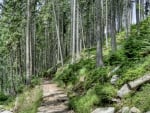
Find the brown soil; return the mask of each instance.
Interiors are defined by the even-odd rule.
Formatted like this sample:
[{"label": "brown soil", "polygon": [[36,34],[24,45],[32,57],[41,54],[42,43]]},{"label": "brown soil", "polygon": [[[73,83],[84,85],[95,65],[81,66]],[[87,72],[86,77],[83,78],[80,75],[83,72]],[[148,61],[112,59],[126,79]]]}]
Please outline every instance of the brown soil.
[{"label": "brown soil", "polygon": [[43,90],[43,100],[40,107],[39,106],[38,111],[37,113],[74,113],[74,112],[68,109],[68,98],[64,91],[55,84],[50,82],[47,80],[45,80],[43,86],[42,84]]}]

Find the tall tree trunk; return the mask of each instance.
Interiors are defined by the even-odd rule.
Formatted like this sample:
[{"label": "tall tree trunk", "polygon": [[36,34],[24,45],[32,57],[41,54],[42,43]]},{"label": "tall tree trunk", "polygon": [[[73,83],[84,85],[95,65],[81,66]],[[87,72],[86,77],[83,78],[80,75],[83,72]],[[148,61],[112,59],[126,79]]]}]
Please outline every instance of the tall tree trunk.
[{"label": "tall tree trunk", "polygon": [[76,45],[77,55],[77,59],[81,58],[80,57],[80,52],[79,48],[80,50],[79,46],[80,42],[79,35],[79,3],[77,1],[77,11],[76,15],[77,19],[76,24],[76,36],[77,40],[76,43],[77,41]]},{"label": "tall tree trunk", "polygon": [[26,34],[26,84],[29,85],[31,81],[31,77],[30,79],[31,75],[31,74],[30,71],[31,73],[30,67],[31,69],[30,64],[30,46],[31,48],[30,44],[31,46],[30,41],[30,0],[27,0],[27,19]]},{"label": "tall tree trunk", "polygon": [[[57,35],[58,45],[58,50],[60,54],[61,62],[61,63],[63,67],[63,57],[61,45],[60,36],[60,32],[58,24],[56,14],[54,1],[53,4],[53,11],[55,19],[55,23]],[[58,53],[58,55],[59,55],[59,54]]]},{"label": "tall tree trunk", "polygon": [[96,33],[97,45],[96,54],[97,52],[96,58],[97,62],[96,60],[97,64],[97,67],[105,65],[103,63],[103,57],[102,53],[103,55],[102,43],[102,39],[101,35],[102,37],[101,28],[102,28],[101,25],[102,21],[101,14],[101,1],[100,0],[96,0],[95,4],[96,2]]},{"label": "tall tree trunk", "polygon": [[106,43],[106,48],[108,48],[108,0],[106,0],[106,20],[105,31]]},{"label": "tall tree trunk", "polygon": [[116,18],[115,14],[116,16],[115,2],[116,1],[112,1],[111,6],[111,44],[112,52],[116,52],[117,48],[116,41],[116,36],[115,38],[116,32],[116,22],[115,18],[116,20],[115,16]]},{"label": "tall tree trunk", "polygon": [[72,19],[73,17],[72,22],[72,63],[76,62],[75,61],[75,46],[76,36],[75,32],[76,34],[76,0],[73,0],[73,14],[72,12],[73,16]]}]

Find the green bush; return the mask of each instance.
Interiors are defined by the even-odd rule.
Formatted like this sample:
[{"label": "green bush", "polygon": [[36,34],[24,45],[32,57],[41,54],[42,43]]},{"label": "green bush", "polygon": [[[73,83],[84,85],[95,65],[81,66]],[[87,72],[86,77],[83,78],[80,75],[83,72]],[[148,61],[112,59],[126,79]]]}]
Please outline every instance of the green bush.
[{"label": "green bush", "polygon": [[96,85],[98,83],[104,84],[102,83],[107,82],[108,78],[107,76],[108,72],[108,68],[106,67],[101,67],[99,68],[94,69],[90,71],[89,72],[87,76],[86,75],[85,89],[87,89],[87,90],[92,87]]},{"label": "green bush", "polygon": [[70,65],[55,77],[58,77],[54,79],[56,79],[56,81],[59,80],[57,81],[61,81],[65,84],[68,84],[69,82],[73,82],[73,83],[77,80],[76,75],[77,74],[73,71],[76,70],[76,67],[72,66],[74,65]]},{"label": "green bush", "polygon": [[121,79],[116,83],[120,86],[123,85],[123,84],[136,79],[140,77],[149,72],[150,72],[150,57],[147,57],[140,60],[140,61],[133,63],[132,61],[132,65],[129,63],[125,65],[127,66],[122,66],[120,72],[119,72],[116,74],[120,73],[118,74],[121,75]]},{"label": "green bush", "polygon": [[40,86],[36,86],[38,87],[35,87],[31,89],[26,90],[26,91],[19,95],[18,96],[18,104],[19,102],[18,107],[16,113],[36,113],[39,105],[40,105],[40,104],[42,97],[42,90]]},{"label": "green bush", "polygon": [[18,86],[16,89],[17,94],[18,93],[22,93],[24,89],[25,86],[23,84],[21,84],[19,85]]},{"label": "green bush", "polygon": [[111,53],[110,54],[108,57],[108,61],[109,65],[117,65],[122,63],[123,61],[124,63],[125,57],[122,51],[117,51],[119,52]]},{"label": "green bush", "polygon": [[130,60],[133,60],[139,58],[139,52],[141,48],[141,41],[137,40],[133,37],[131,38],[132,37],[128,38],[125,42],[123,47],[125,56]]},{"label": "green bush", "polygon": [[8,100],[9,97],[7,96],[2,92],[0,92],[0,102],[4,102],[4,101]]},{"label": "green bush", "polygon": [[145,84],[147,85],[142,86],[139,92],[137,92],[134,94],[130,95],[124,99],[124,104],[132,107],[134,106],[140,109],[142,113],[146,112],[150,110],[150,105],[149,107],[150,103],[150,84]]},{"label": "green bush", "polygon": [[69,104],[71,108],[75,110],[76,113],[91,113],[91,111],[94,106],[95,105],[99,103],[99,99],[97,95],[96,95],[94,90],[90,89],[91,90],[88,90],[86,94],[82,96],[73,97],[70,101]]},{"label": "green bush", "polygon": [[31,80],[31,87],[33,87],[37,85],[40,85],[41,81],[41,79],[37,77],[33,77]]},{"label": "green bush", "polygon": [[112,98],[114,98],[115,97],[117,93],[116,94],[117,91],[112,85],[108,84],[100,85],[102,84],[97,84],[95,87],[95,91],[97,95],[98,96],[100,101],[99,102],[100,105],[103,106],[106,104],[111,103]]}]

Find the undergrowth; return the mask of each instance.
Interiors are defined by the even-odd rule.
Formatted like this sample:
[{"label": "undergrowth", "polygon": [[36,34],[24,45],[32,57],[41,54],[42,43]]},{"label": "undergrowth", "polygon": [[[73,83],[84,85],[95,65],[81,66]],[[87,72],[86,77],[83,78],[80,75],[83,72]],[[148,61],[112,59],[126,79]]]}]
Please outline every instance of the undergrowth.
[{"label": "undergrowth", "polygon": [[25,91],[22,95],[21,93],[18,97],[18,102],[16,103],[19,103],[15,106],[17,106],[17,109],[15,113],[36,113],[37,111],[37,109],[41,101],[42,97],[42,88],[41,90],[40,86],[36,86],[35,88],[31,89],[27,89],[27,91]]},{"label": "undergrowth", "polygon": [[[95,58],[96,50],[95,48],[90,49],[86,49],[82,54],[82,56],[81,60],[76,63],[72,64],[67,64],[63,67],[59,68],[55,76],[54,80],[58,82],[60,84],[67,89],[69,97],[70,97],[70,102],[69,104],[71,109],[74,109],[76,113],[89,113],[97,106],[115,106],[115,103],[112,102],[112,99],[117,97],[116,96],[117,90],[124,84],[128,82],[136,79],[144,75],[145,74],[150,72],[150,28],[149,23],[150,19],[149,19],[140,23],[139,33],[138,33],[136,25],[131,26],[131,32],[128,38],[126,40],[125,36],[125,32],[124,31],[118,34],[117,35],[118,51],[114,53],[115,52],[107,51],[111,49],[106,49],[104,56],[104,62],[105,66],[100,68],[96,68],[96,62]],[[140,89],[141,91],[128,97],[125,102],[127,106],[130,105],[128,106],[134,105],[143,111],[145,111],[149,109],[148,105],[150,104],[148,99],[149,97],[144,97],[142,96],[146,96],[146,90],[149,90],[150,86],[146,85],[147,86],[144,86]],[[119,79],[116,83],[116,85],[111,85],[110,82],[111,76],[116,75],[114,74],[119,75]],[[109,76],[108,77],[108,73],[112,71],[115,67],[120,66],[120,68],[116,71],[111,74],[113,75]]]}]

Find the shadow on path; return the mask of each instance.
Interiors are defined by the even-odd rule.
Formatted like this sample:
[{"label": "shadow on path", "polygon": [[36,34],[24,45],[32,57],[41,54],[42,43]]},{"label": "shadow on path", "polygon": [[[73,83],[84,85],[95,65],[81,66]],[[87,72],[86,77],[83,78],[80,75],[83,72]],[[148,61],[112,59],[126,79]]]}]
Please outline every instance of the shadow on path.
[{"label": "shadow on path", "polygon": [[48,81],[49,80],[45,80],[42,86],[43,88],[43,100],[40,107],[38,108],[38,112],[36,113],[74,113],[74,112],[68,109],[68,100],[67,96],[62,89],[57,86],[57,85],[53,83]]}]

